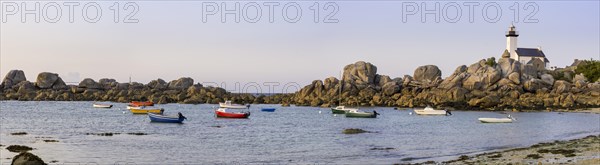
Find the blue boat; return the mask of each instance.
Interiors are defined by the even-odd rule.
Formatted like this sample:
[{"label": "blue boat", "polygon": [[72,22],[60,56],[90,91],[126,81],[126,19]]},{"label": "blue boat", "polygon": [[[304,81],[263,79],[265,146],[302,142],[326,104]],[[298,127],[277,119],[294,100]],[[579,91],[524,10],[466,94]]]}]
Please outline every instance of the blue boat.
[{"label": "blue boat", "polygon": [[170,123],[181,123],[184,121],[182,120],[188,119],[180,113],[179,112],[177,116],[168,116],[159,114],[149,113],[148,112],[149,119],[150,117],[151,122],[155,122]]},{"label": "blue boat", "polygon": [[275,110],[275,108],[262,108],[261,111],[268,112],[274,112]]}]

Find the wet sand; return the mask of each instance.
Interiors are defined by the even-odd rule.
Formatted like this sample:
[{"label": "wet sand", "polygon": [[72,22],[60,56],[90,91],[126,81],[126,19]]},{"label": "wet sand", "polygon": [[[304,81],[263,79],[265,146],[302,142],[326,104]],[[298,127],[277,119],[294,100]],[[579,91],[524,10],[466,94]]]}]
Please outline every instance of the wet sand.
[{"label": "wet sand", "polygon": [[565,141],[556,141],[549,143],[541,143],[533,145],[529,147],[512,149],[501,151],[481,154],[473,156],[468,156],[464,155],[454,160],[443,162],[443,164],[514,164],[512,165],[521,164],[573,164],[596,165],[600,164],[600,135],[593,136]]}]

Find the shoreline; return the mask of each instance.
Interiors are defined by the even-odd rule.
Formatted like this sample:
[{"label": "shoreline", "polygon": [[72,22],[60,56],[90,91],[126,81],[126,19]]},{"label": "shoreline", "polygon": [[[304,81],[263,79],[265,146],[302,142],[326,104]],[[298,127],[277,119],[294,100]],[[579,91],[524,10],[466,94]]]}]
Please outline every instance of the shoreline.
[{"label": "shoreline", "polygon": [[596,135],[590,135],[585,137],[568,140],[556,140],[552,142],[543,142],[532,145],[528,147],[524,147],[508,149],[497,151],[485,152],[470,156],[466,155],[462,155],[455,159],[442,162],[437,162],[429,161],[416,164],[439,164],[437,163],[448,164],[518,164],[556,163],[579,164],[600,164],[600,134]]},{"label": "shoreline", "polygon": [[[501,113],[506,112],[549,112],[572,113],[585,113],[600,114],[600,107],[592,107],[588,108],[584,108],[564,109],[550,109],[552,110],[544,109],[532,109],[512,110],[508,109],[502,110],[478,109],[447,109],[445,110],[458,111],[463,111],[486,112],[497,112]],[[103,100],[96,101],[82,100],[63,100],[59,101],[41,100],[0,100],[0,102],[90,102],[113,103],[127,104],[130,102],[101,101]],[[393,110],[403,111],[421,108],[425,107],[409,107],[387,106],[383,105],[377,106],[372,106],[366,105],[364,106],[354,106],[352,107],[367,108],[372,107],[389,108],[393,108]],[[264,105],[280,105],[283,107],[288,107],[292,106],[301,107],[327,108],[332,108],[333,106],[329,107],[319,106],[299,105],[293,104],[268,103],[253,103],[251,104]],[[218,105],[218,103],[195,103],[197,104],[189,103],[180,103],[174,102],[176,103],[169,103],[155,104],[159,106],[161,105],[172,104],[193,105],[204,104],[213,104]]]},{"label": "shoreline", "polygon": [[[497,112],[501,113],[514,112],[548,112],[571,113],[583,113],[600,114],[600,107],[591,107],[589,108],[585,108],[563,109],[532,109],[512,110],[508,109],[500,110],[478,109],[447,109],[445,110],[458,111],[463,111],[486,112]],[[59,101],[41,100],[0,100],[0,102],[90,102],[113,103],[127,104],[130,102],[125,102],[105,101],[101,100],[97,101],[81,100],[63,100]],[[403,111],[421,108],[425,107],[409,107],[387,106],[383,105],[377,106],[372,106],[366,105],[364,106],[356,106],[354,107],[364,108],[364,107],[368,108],[372,107],[389,108],[393,108],[393,110]],[[270,103],[253,103],[251,104],[264,105],[280,105],[283,107],[288,107],[292,106],[301,107],[328,108],[332,108],[333,107],[315,106],[290,104]],[[180,103],[174,102],[176,103],[169,103],[155,104],[159,106],[161,105],[172,104],[192,105],[203,104],[213,104],[218,105],[218,103]]]}]

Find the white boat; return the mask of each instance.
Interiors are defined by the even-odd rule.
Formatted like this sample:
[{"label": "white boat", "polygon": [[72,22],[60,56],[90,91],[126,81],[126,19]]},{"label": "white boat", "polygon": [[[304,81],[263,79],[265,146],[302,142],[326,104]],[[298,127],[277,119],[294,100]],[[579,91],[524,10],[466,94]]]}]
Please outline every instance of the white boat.
[{"label": "white boat", "polygon": [[244,105],[236,104],[232,104],[231,101],[225,101],[225,103],[219,103],[220,108],[224,108],[237,109],[246,109],[250,107],[250,105]]},{"label": "white boat", "polygon": [[436,110],[429,106],[425,107],[427,108],[421,109],[415,109],[414,112],[419,115],[445,115],[452,114],[448,111],[446,110]]},{"label": "white boat", "polygon": [[135,109],[139,109],[142,107],[140,106],[127,105],[127,110]]},{"label": "white boat", "polygon": [[516,121],[516,119],[509,115],[507,116],[509,117],[503,118],[478,118],[479,121],[483,123],[512,123],[515,119]]},{"label": "white boat", "polygon": [[128,105],[127,108],[128,110],[135,109],[155,109],[154,106],[138,106]]},{"label": "white boat", "polygon": [[109,104],[100,104],[94,103],[93,106],[95,108],[112,108],[113,105]]},{"label": "white boat", "polygon": [[353,111],[357,111],[360,109],[354,108],[350,108],[343,106],[338,106],[336,107],[331,109],[333,114],[345,114],[346,112]]}]

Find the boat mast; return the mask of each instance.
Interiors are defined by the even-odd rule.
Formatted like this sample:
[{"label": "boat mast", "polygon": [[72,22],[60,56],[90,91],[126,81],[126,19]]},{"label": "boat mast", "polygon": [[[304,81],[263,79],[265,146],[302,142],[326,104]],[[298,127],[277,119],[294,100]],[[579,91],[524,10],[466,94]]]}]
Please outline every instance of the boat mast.
[{"label": "boat mast", "polygon": [[340,78],[339,85],[340,85],[339,89],[338,102],[338,106],[341,106],[342,88],[343,90],[343,73],[344,72],[340,71]]}]

